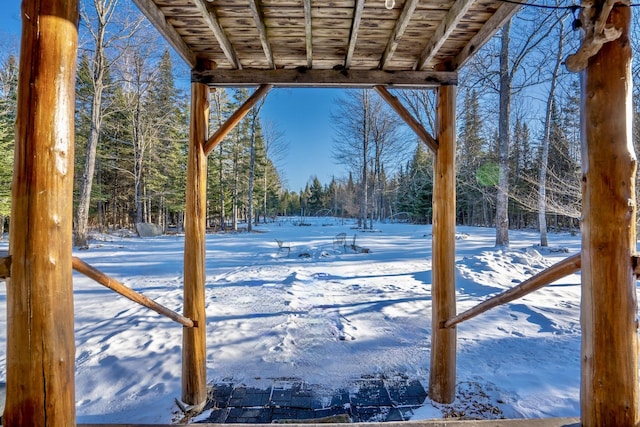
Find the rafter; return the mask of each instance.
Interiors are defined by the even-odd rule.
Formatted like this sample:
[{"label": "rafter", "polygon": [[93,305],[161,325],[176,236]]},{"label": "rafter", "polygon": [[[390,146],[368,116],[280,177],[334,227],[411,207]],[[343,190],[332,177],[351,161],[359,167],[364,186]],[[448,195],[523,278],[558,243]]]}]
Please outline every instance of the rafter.
[{"label": "rafter", "polygon": [[348,69],[350,67],[354,52],[357,40],[363,12],[364,6],[364,0],[356,0],[356,2],[352,24],[348,47],[344,67]]},{"label": "rafter", "polygon": [[432,60],[463,18],[475,0],[457,0],[452,6],[436,30],[433,36],[421,53],[416,65],[416,69],[421,70]]},{"label": "rafter", "polygon": [[304,11],[305,27],[305,40],[306,48],[307,64],[307,68],[311,69],[313,65],[313,54],[312,31],[311,3],[311,0],[303,0]]},{"label": "rafter", "polygon": [[260,39],[266,58],[268,62],[269,68],[275,68],[272,50],[267,36],[265,24],[260,12],[260,8],[257,0],[249,0],[250,7],[259,35]]},{"label": "rafter", "polygon": [[133,0],[138,8],[156,28],[187,64],[193,69],[196,65],[197,61],[196,56],[173,27],[167,21],[162,11],[157,7],[153,1],[149,0]]},{"label": "rafter", "polygon": [[254,69],[234,70],[192,70],[192,81],[207,84],[211,87],[233,87],[256,86],[262,84],[270,84],[280,87],[357,87],[391,86],[397,88],[436,87],[445,84],[457,84],[458,72],[446,71],[395,71],[373,70],[309,70],[303,69],[258,70]]},{"label": "rafter", "polygon": [[510,3],[503,3],[501,7],[487,20],[483,26],[449,65],[449,69],[458,69],[462,67],[478,49],[482,46],[520,9],[521,5]]},{"label": "rafter", "polygon": [[385,69],[388,65],[389,61],[393,55],[407,27],[419,0],[410,0],[406,1],[403,9],[396,23],[396,25],[388,41],[384,52],[380,62],[380,69]]},{"label": "rafter", "polygon": [[212,31],[225,55],[234,68],[238,69],[242,69],[242,66],[238,58],[235,50],[219,23],[215,13],[211,10],[209,10],[206,4],[203,0],[193,0],[193,4],[197,7],[199,12],[202,16],[210,30]]}]

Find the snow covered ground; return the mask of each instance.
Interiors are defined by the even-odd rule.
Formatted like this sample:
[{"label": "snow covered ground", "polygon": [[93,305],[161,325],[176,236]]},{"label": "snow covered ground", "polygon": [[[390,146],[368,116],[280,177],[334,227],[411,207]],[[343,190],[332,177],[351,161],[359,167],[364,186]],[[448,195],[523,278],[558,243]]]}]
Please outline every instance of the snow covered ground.
[{"label": "snow covered ground", "polygon": [[[428,381],[431,322],[431,227],[402,224],[377,224],[374,232],[355,231],[353,222],[321,218],[305,220],[309,225],[299,226],[294,218],[259,226],[256,233],[208,234],[207,239],[207,372],[209,382],[231,380],[252,386],[265,378],[296,378],[329,390],[338,389],[365,375],[403,375],[420,380],[426,388]],[[463,405],[480,396],[508,417],[579,416],[580,278],[574,274],[528,296],[461,324],[458,329],[458,378],[460,397],[454,405]],[[74,277],[76,329],[76,394],[78,423],[170,423],[176,416],[175,398],[180,398],[182,327],[76,273]],[[568,253],[535,251],[538,235],[533,232],[510,231],[511,249],[494,249],[495,230],[459,226],[457,245],[458,313],[519,282],[580,249],[579,235],[551,234],[550,245],[568,249]],[[167,307],[182,312],[182,257],[184,236],[174,235],[147,239],[102,235],[92,242],[89,250],[75,252],[76,256]],[[0,382],[6,377],[6,299],[0,299]],[[427,400],[413,419],[440,417],[446,409]],[[347,242],[369,249],[370,253],[358,253],[332,243],[335,234],[347,232]],[[291,254],[278,250],[275,238],[292,244]],[[6,250],[6,242],[0,242],[0,250]]]}]

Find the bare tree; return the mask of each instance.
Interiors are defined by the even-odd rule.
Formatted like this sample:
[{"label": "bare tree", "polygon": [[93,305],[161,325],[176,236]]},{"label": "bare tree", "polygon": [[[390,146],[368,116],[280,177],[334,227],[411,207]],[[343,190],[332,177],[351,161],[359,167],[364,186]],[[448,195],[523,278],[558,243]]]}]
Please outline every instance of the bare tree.
[{"label": "bare tree", "polygon": [[562,62],[563,62],[565,37],[566,37],[565,28],[563,19],[559,19],[558,36],[558,41],[555,62],[551,75],[550,87],[546,107],[545,121],[541,146],[541,152],[540,165],[538,177],[538,222],[540,234],[540,246],[548,246],[547,225],[546,219],[547,205],[547,197],[546,193],[548,161],[550,140],[552,112],[554,105],[556,94],[556,90]]},{"label": "bare tree", "polygon": [[383,188],[381,180],[385,173],[393,169],[385,170],[385,166],[391,158],[402,158],[402,153],[406,152],[406,147],[401,145],[404,139],[400,136],[401,123],[399,119],[387,104],[377,95],[368,90],[347,91],[345,98],[340,100],[337,110],[332,112],[332,117],[336,134],[333,147],[333,156],[335,160],[348,167],[358,179],[359,226],[366,229],[373,226],[372,200],[377,203],[377,207],[381,206],[376,195],[380,195]]},{"label": "bare tree", "polygon": [[[95,168],[97,147],[100,137],[104,115],[103,106],[103,96],[105,89],[107,72],[113,63],[120,58],[116,54],[110,60],[107,56],[107,51],[121,41],[125,40],[138,29],[142,18],[132,22],[125,21],[118,24],[117,30],[107,32],[107,27],[115,20],[118,0],[93,0],[93,2],[82,2],[81,19],[90,37],[90,42],[93,48],[92,58],[90,62],[92,94],[90,109],[90,125],[85,156],[84,167],[76,216],[74,235],[74,245],[84,248],[87,244],[88,219]],[[91,4],[92,11],[87,10],[86,5]],[[123,52],[127,49],[119,49],[119,52]]]},{"label": "bare tree", "polygon": [[508,21],[502,29],[501,38],[500,66],[499,113],[498,141],[499,153],[499,171],[496,204],[496,246],[509,246],[509,234],[508,229],[509,225],[508,210],[509,182],[509,160],[510,138],[511,106],[513,75],[509,69],[509,62],[510,48],[509,50],[511,21]]},{"label": "bare tree", "polygon": [[256,173],[256,145],[259,132],[260,132],[259,114],[267,97],[263,97],[258,103],[251,108],[249,120],[250,146],[248,196],[247,231],[251,232],[253,228],[254,214],[254,188]]},{"label": "bare tree", "polygon": [[145,207],[144,166],[148,149],[157,140],[161,130],[151,118],[147,109],[146,101],[157,77],[159,68],[152,62],[156,53],[155,33],[150,33],[150,27],[144,27],[144,31],[140,31],[133,40],[135,47],[128,47],[118,64],[120,68],[120,77],[123,83],[123,91],[127,104],[127,110],[131,134],[131,141],[134,157],[133,169],[134,189],[135,223],[148,221],[148,211]]},{"label": "bare tree", "polygon": [[353,90],[346,92],[346,96],[340,100],[337,111],[331,113],[337,136],[333,148],[333,157],[339,162],[350,168],[360,179],[358,192],[360,209],[358,221],[358,226],[366,229],[368,213],[368,188],[370,153],[370,145],[372,138],[372,95],[370,90],[363,89],[361,90]]},{"label": "bare tree", "polygon": [[287,141],[283,139],[283,133],[277,129],[273,123],[266,122],[263,126],[262,131],[265,155],[267,159],[263,176],[263,198],[262,202],[263,218],[263,222],[266,222],[267,211],[268,193],[271,182],[272,176],[269,169],[270,164],[276,172],[277,171],[276,167],[283,159],[288,147]]}]

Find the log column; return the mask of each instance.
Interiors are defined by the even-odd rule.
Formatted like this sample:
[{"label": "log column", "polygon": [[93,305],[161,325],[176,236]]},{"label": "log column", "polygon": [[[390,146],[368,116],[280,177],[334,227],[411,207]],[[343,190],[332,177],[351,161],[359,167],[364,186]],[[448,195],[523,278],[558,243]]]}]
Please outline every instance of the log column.
[{"label": "log column", "polygon": [[437,119],[437,133],[438,149],[436,153],[434,168],[433,221],[432,312],[432,335],[429,392],[430,398],[441,403],[450,403],[455,399],[456,367],[456,327],[444,328],[444,322],[456,315],[455,284],[455,219],[456,215],[455,166],[456,137],[455,118],[456,85],[448,85],[439,87],[438,94]]},{"label": "log column", "polygon": [[635,187],[636,159],[631,138],[632,114],[631,46],[629,39],[630,8],[619,3],[611,11],[610,22],[623,30],[622,38],[604,45],[598,54],[590,59],[586,70],[582,76],[582,158],[583,178],[582,269],[582,300],[581,313],[582,341],[581,416],[583,426],[635,426],[638,421],[638,382],[636,281],[631,260],[636,247],[635,224]]},{"label": "log column", "polygon": [[184,265],[184,315],[196,323],[196,327],[183,329],[182,399],[186,404],[202,408],[206,401],[206,319],[204,293],[206,273],[205,269],[206,213],[207,159],[203,148],[208,136],[209,100],[209,87],[201,83],[191,83],[191,110],[190,141],[188,157],[186,199]]},{"label": "log column", "polygon": [[7,280],[7,390],[3,426],[75,426],[75,402],[74,369],[75,354],[72,273],[72,219],[75,77],[76,68],[78,0],[54,0],[46,1],[24,0],[22,4],[22,30],[12,200],[10,250],[12,257],[11,278]]}]

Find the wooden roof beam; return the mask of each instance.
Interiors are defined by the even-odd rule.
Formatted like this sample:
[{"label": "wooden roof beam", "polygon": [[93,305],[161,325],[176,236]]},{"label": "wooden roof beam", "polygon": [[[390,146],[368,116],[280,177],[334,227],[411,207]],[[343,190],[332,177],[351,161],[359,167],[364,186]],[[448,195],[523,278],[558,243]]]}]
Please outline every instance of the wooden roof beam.
[{"label": "wooden roof beam", "polygon": [[186,44],[173,26],[168,23],[163,13],[155,4],[152,0],[133,0],[138,8],[155,27],[158,31],[181,57],[191,68],[195,67],[197,60],[196,56]]},{"label": "wooden roof beam", "polygon": [[[449,69],[459,69],[472,57],[474,53],[488,41],[506,22],[510,20],[515,13],[520,9],[521,5],[510,3],[503,3],[497,11],[487,20],[483,26],[449,65]],[[518,2],[523,0],[514,0]]]},{"label": "wooden roof beam", "polygon": [[356,4],[354,9],[354,13],[349,41],[346,58],[345,59],[344,67],[349,70],[355,49],[362,17],[364,6],[364,0],[356,0]]},{"label": "wooden roof beam", "polygon": [[194,4],[205,21],[210,30],[212,31],[225,55],[234,68],[238,69],[242,69],[242,66],[237,56],[237,53],[220,25],[218,20],[213,10],[210,10],[204,0],[192,0]]},{"label": "wooden roof beam", "polygon": [[426,130],[413,116],[396,97],[389,92],[388,89],[382,86],[375,86],[374,88],[378,93],[398,114],[425,144],[431,149],[433,153],[437,153],[438,149],[438,143]]},{"label": "wooden roof beam", "polygon": [[269,92],[273,86],[269,84],[263,84],[232,114],[208,140],[205,144],[203,148],[205,155],[209,154],[247,114],[255,104]]},{"label": "wooden roof beam", "polygon": [[374,70],[308,70],[304,68],[296,69],[260,70],[223,70],[219,69],[207,70],[192,70],[192,81],[206,84],[212,87],[232,87],[255,86],[266,83],[281,87],[361,87],[390,86],[398,88],[418,88],[437,87],[441,85],[457,84],[458,74],[453,71],[396,71]]},{"label": "wooden roof beam", "polygon": [[263,19],[260,12],[260,7],[258,4],[258,0],[249,0],[250,7],[259,35],[262,46],[270,68],[274,69],[275,67],[273,55],[267,35],[266,31],[266,27]]},{"label": "wooden roof beam", "polygon": [[305,29],[305,40],[306,48],[307,64],[307,68],[311,69],[313,64],[313,54],[312,31],[311,3],[311,0],[303,0],[304,11]]},{"label": "wooden roof beam", "polygon": [[415,69],[421,70],[433,59],[447,39],[452,34],[475,0],[456,0],[436,30],[434,34],[421,53],[417,62]]},{"label": "wooden roof beam", "polygon": [[419,0],[407,0],[404,5],[404,7],[396,23],[396,25],[390,37],[380,62],[379,69],[385,69],[398,46],[400,40],[405,31],[414,12]]}]

